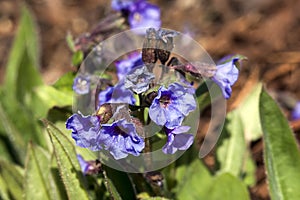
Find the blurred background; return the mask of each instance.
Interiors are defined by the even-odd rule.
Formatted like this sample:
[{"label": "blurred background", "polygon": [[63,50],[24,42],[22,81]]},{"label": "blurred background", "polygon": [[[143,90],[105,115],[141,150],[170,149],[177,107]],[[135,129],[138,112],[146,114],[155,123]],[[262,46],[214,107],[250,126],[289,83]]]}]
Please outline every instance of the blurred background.
[{"label": "blurred background", "polygon": [[[233,88],[233,96],[228,102],[228,110],[235,108],[251,90],[254,84],[262,80],[265,86],[274,96],[282,106],[288,118],[290,119],[290,111],[294,101],[300,100],[300,70],[299,66],[300,60],[300,0],[250,0],[246,1],[236,0],[151,0],[150,2],[157,5],[161,8],[162,27],[172,29],[189,34],[202,45],[215,61],[229,54],[241,54],[247,56],[249,60],[243,63],[239,80]],[[50,84],[55,82],[60,76],[69,71],[76,71],[71,65],[71,58],[72,54],[66,43],[66,36],[68,32],[77,37],[95,27],[102,17],[111,11],[110,1],[98,0],[29,0],[25,1],[15,0],[0,0],[0,84],[3,83],[3,78],[5,71],[5,67],[14,36],[17,29],[21,5],[26,3],[34,15],[39,29],[40,51],[41,60],[40,67],[44,82]],[[251,188],[252,199],[269,199],[262,157],[262,142],[259,140],[251,144],[252,156],[256,162],[257,168],[256,172],[257,182],[255,186]],[[292,121],[291,125],[296,133],[300,131],[300,124]],[[213,167],[212,159],[208,155],[204,162],[209,166]]]}]

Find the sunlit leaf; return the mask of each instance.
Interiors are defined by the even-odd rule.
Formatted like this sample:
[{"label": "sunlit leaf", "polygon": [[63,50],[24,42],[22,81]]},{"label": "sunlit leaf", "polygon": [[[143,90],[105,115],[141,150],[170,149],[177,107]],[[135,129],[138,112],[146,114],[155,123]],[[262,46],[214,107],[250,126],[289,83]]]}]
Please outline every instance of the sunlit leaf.
[{"label": "sunlit leaf", "polygon": [[244,130],[246,135],[246,139],[250,141],[250,140],[253,141],[258,139],[262,136],[262,132],[259,114],[259,96],[261,91],[262,85],[261,83],[260,83],[253,87],[253,89],[245,100],[239,108],[241,119],[244,125]]},{"label": "sunlit leaf", "polygon": [[73,66],[77,66],[81,64],[84,58],[84,56],[83,52],[79,50],[80,51],[77,51],[73,54],[72,59],[72,64]]},{"label": "sunlit leaf", "polygon": [[209,188],[212,181],[212,177],[209,172],[203,164],[199,159],[195,159],[190,165],[182,165],[177,168],[176,177],[178,184],[176,188],[175,187],[176,196],[177,196],[179,200],[188,200],[203,199],[205,196]]},{"label": "sunlit leaf", "polygon": [[[248,191],[246,185],[240,180],[232,175],[228,173],[225,173],[218,175],[213,181],[210,188],[203,199],[210,200],[221,200],[219,199],[226,200],[246,200],[250,199]],[[201,185],[198,186],[201,187]],[[199,179],[201,178],[200,176]]]},{"label": "sunlit leaf", "polygon": [[236,109],[227,115],[226,119],[225,126],[222,131],[221,137],[218,143],[217,152],[217,159],[219,166],[219,172],[222,173],[227,172],[237,177],[240,177],[245,156],[246,148],[245,138],[244,135],[242,122],[241,122],[239,113]]},{"label": "sunlit leaf", "polygon": [[51,198],[51,192],[53,192],[50,188],[49,184],[50,162],[50,155],[45,152],[42,148],[35,146],[31,143],[29,143],[28,150],[25,172],[24,187],[25,199],[53,199],[55,198]]},{"label": "sunlit leaf", "polygon": [[300,192],[299,188],[300,182],[300,154],[294,137],[287,120],[274,100],[263,90],[260,95],[260,115],[263,132],[264,146],[264,158],[269,186],[270,192],[272,199],[300,199]]},{"label": "sunlit leaf", "polygon": [[67,192],[69,198],[72,199],[82,199],[80,200],[88,199],[88,195],[84,183],[84,178],[80,166],[78,162],[77,157],[74,146],[71,142],[62,132],[49,122],[44,120],[45,125],[46,124],[47,128],[54,150],[57,161],[59,171]]},{"label": "sunlit leaf", "polygon": [[34,87],[42,84],[42,80],[40,75],[38,71],[39,62],[38,37],[36,30],[36,26],[34,21],[28,9],[24,6],[22,9],[21,16],[18,28],[14,42],[8,60],[5,77],[4,89],[9,92],[6,94],[11,98],[17,98],[20,102],[24,102],[24,97],[26,93],[31,92]]}]

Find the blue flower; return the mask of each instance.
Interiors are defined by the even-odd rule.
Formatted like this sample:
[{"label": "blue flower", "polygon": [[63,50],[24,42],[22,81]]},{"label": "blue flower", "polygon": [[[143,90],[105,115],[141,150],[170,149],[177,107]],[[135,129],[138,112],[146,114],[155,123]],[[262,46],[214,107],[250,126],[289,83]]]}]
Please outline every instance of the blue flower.
[{"label": "blue flower", "polygon": [[102,166],[99,160],[92,161],[88,161],[84,160],[82,156],[78,154],[77,155],[77,159],[80,165],[82,171],[85,175],[87,174],[91,175],[92,174],[97,174],[101,172],[102,170],[101,166]]},{"label": "blue flower", "polygon": [[131,5],[129,9],[129,13],[128,21],[131,28],[138,34],[146,34],[145,30],[141,29],[136,29],[134,28],[151,28],[149,27],[155,28],[159,28],[161,25],[160,15],[160,11],[159,7],[142,0],[140,0]]},{"label": "blue flower", "polygon": [[232,91],[231,87],[236,81],[238,79],[239,71],[236,66],[235,63],[236,62],[240,59],[238,58],[233,58],[232,60],[228,62],[223,64],[217,65],[217,70],[215,74],[212,78],[213,81],[221,88],[224,98],[226,99],[230,98]]},{"label": "blue flower", "polygon": [[122,103],[131,104],[131,105],[135,104],[135,99],[132,91],[125,88],[123,82],[119,83],[113,87],[107,87],[107,89],[99,93],[98,98],[99,106],[105,103]]},{"label": "blue flower", "polygon": [[296,120],[300,119],[300,102],[297,102],[297,103],[294,108],[292,112],[292,119],[295,120]]},{"label": "blue flower", "polygon": [[99,120],[97,116],[83,116],[80,114],[74,114],[67,120],[66,124],[66,128],[72,130],[72,136],[78,146],[82,147],[87,148],[93,151],[98,151],[102,149],[108,150],[113,156],[115,159],[119,159],[124,158],[131,154],[135,156],[139,156],[145,145],[143,138],[138,135],[134,124],[126,121],[125,119],[118,120],[111,124],[102,124],[101,129]]},{"label": "blue flower", "polygon": [[100,125],[99,118],[96,116],[84,116],[80,114],[74,114],[67,120],[66,124],[66,128],[72,130],[72,137],[75,141],[78,146],[91,149],[93,151],[97,151],[102,149],[101,145],[100,145],[98,140],[100,131]]},{"label": "blue flower", "polygon": [[81,95],[89,93],[90,87],[90,78],[89,76],[79,75],[74,79],[73,85],[73,89],[76,93]]},{"label": "blue flower", "polygon": [[101,130],[101,141],[103,141],[106,150],[110,151],[110,152],[116,160],[124,158],[128,156],[128,154],[131,154],[135,156],[139,156],[141,152],[144,148],[145,146],[144,139],[137,134],[135,126],[133,123],[130,123],[123,119],[122,119],[110,124],[103,124]]},{"label": "blue flower", "polygon": [[136,2],[138,0],[112,0],[111,5],[112,9],[117,11],[124,10],[128,10],[130,6]]},{"label": "blue flower", "polygon": [[120,60],[116,62],[115,63],[117,71],[117,75],[119,80],[123,80],[127,73],[133,69],[134,68],[138,66],[139,66],[143,65],[141,53],[133,52],[135,53],[130,54],[127,59]]},{"label": "blue flower", "polygon": [[163,146],[162,151],[166,154],[173,154],[178,150],[185,150],[189,148],[192,145],[193,141],[194,138],[192,134],[187,134],[186,132],[191,128],[188,126],[180,126],[173,129],[169,129],[165,128],[165,131],[167,135],[167,143]]},{"label": "blue flower", "polygon": [[167,90],[163,85],[158,90],[158,94],[153,100],[151,105],[149,109],[149,115],[152,120],[157,124],[162,126],[166,126],[168,129],[172,129],[178,126],[180,126],[185,116],[186,116],[192,111],[196,109],[196,102],[194,97],[190,88],[185,87],[177,83],[170,84]]},{"label": "blue flower", "polygon": [[153,73],[150,73],[145,65],[139,67],[137,67],[130,71],[127,75],[125,80],[124,83],[125,88],[130,89],[136,93],[139,94],[148,90],[149,86],[149,85],[151,82],[155,77]]}]

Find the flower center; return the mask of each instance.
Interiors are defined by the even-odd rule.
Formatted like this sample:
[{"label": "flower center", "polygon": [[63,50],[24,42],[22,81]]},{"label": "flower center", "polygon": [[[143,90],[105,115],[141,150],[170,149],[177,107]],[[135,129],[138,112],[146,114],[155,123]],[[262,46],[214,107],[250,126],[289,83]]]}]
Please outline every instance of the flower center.
[{"label": "flower center", "polygon": [[160,105],[161,107],[165,108],[171,103],[171,99],[169,95],[163,95],[162,97],[161,95],[160,101],[159,99]]},{"label": "flower center", "polygon": [[136,14],[135,12],[133,17],[135,21],[140,22],[142,21],[142,17],[140,13],[136,12]]}]

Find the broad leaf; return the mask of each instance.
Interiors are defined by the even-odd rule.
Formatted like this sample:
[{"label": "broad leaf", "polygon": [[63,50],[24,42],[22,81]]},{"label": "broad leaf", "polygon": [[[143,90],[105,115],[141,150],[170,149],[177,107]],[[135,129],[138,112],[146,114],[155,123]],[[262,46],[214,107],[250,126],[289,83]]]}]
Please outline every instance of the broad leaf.
[{"label": "broad leaf", "polygon": [[47,126],[47,130],[49,134],[54,150],[57,161],[59,171],[67,192],[69,199],[82,199],[80,200],[88,199],[88,195],[84,183],[84,178],[80,166],[78,162],[77,157],[74,146],[68,138],[58,129],[54,125],[49,122],[44,120],[44,122]]},{"label": "broad leaf", "polygon": [[[226,200],[250,200],[249,194],[246,186],[242,181],[228,173],[224,173],[219,175],[214,179],[214,180],[209,190],[206,194],[206,197],[205,197],[201,199],[212,200],[221,200],[219,199]],[[199,180],[202,177],[198,177]]]},{"label": "broad leaf", "polygon": [[178,184],[175,190],[177,196],[179,200],[189,200],[204,199],[205,196],[212,182],[212,178],[210,174],[206,168],[203,164],[199,159],[195,159],[190,165],[183,165],[178,167],[176,173],[176,177]]},{"label": "broad leaf", "polygon": [[300,192],[299,188],[300,182],[300,153],[295,139],[287,121],[283,114],[274,100],[263,90],[260,95],[260,115],[263,132],[264,146],[264,158],[267,174],[270,192],[272,199],[300,199]]},{"label": "broad leaf", "polygon": [[239,113],[236,109],[227,115],[226,119],[225,126],[222,131],[221,137],[218,143],[217,154],[217,159],[220,169],[218,171],[222,173],[227,172],[237,177],[240,177],[245,156],[246,148],[242,122],[241,122]]},{"label": "broad leaf", "polygon": [[246,135],[246,139],[249,141],[253,141],[258,139],[262,136],[262,132],[259,114],[259,98],[262,86],[262,84],[260,83],[255,86],[254,86],[252,91],[251,92],[239,108],[241,119],[244,125],[244,131]]},{"label": "broad leaf", "polygon": [[29,143],[27,157],[25,172],[24,187],[25,199],[54,199],[53,197],[51,198],[51,192],[53,192],[50,188],[49,182],[50,164],[50,156],[41,148],[37,146],[35,146],[31,143]]}]

